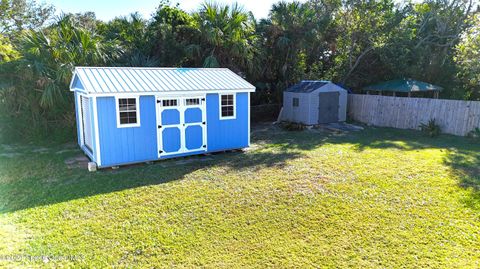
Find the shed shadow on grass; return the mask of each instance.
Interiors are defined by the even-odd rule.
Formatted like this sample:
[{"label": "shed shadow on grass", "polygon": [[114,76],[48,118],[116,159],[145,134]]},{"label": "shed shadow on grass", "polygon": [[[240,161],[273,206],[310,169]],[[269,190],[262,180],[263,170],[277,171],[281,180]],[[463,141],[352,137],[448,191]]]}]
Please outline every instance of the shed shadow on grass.
[{"label": "shed shadow on grass", "polygon": [[[105,194],[139,187],[162,184],[183,179],[189,174],[201,169],[207,169],[211,167],[223,167],[238,171],[246,169],[255,171],[267,167],[282,167],[287,160],[299,158],[302,154],[293,148],[312,148],[316,146],[315,140],[290,148],[282,145],[287,142],[276,137],[270,139],[258,138],[259,143],[273,145],[271,150],[262,148],[250,150],[246,152],[230,152],[214,154],[210,156],[193,156],[160,161],[149,164],[140,164],[121,167],[115,170],[105,169],[92,173],[83,168],[67,169],[64,160],[67,155],[57,156],[53,154],[44,154],[40,156],[30,155],[26,160],[24,155],[16,159],[8,159],[13,165],[16,161],[24,163],[18,165],[19,179],[11,182],[0,182],[0,213],[5,213],[54,204],[101,194]],[[30,169],[52,169],[51,175],[46,170],[38,173],[23,171]],[[70,154],[82,154],[79,150]],[[27,167],[34,163],[34,167]]]},{"label": "shed shadow on grass", "polygon": [[[362,151],[371,148],[393,148],[403,151],[437,148],[448,150],[449,153],[444,162],[452,168],[452,174],[460,177],[460,187],[471,189],[471,194],[464,204],[480,210],[480,181],[479,177],[480,157],[480,145],[465,138],[450,136],[443,136],[433,139],[426,137],[419,132],[386,128],[367,128],[361,132],[341,133],[320,132],[316,131],[288,132],[268,124],[252,128],[253,148],[245,153],[234,152],[217,154],[210,156],[193,156],[182,159],[175,159],[160,161],[149,165],[143,164],[122,167],[117,170],[106,169],[95,173],[90,173],[84,169],[67,169],[63,162],[65,155],[44,155],[40,158],[31,155],[27,160],[22,157],[15,157],[9,160],[13,166],[16,161],[20,162],[18,170],[21,178],[12,182],[0,182],[0,213],[4,213],[57,203],[144,186],[156,185],[184,179],[187,175],[201,169],[207,169],[211,167],[224,167],[235,171],[250,170],[254,171],[268,167],[282,167],[287,161],[302,157],[305,151],[312,150],[325,144],[348,144],[353,146],[355,150]],[[20,169],[53,169],[50,175],[47,170],[42,173],[26,172]],[[28,162],[35,162],[33,166]]]}]

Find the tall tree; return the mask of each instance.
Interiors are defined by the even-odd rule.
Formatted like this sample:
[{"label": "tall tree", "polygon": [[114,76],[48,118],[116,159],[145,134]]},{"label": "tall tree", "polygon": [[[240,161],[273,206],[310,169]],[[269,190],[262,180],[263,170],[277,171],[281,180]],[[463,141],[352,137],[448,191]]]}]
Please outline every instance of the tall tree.
[{"label": "tall tree", "polygon": [[13,46],[13,45],[8,37],[0,35],[0,64],[4,62],[7,62],[15,59],[19,57],[19,53]]},{"label": "tall tree", "polygon": [[245,10],[236,3],[231,6],[212,3],[204,3],[199,12],[195,13],[194,17],[198,26],[198,34],[195,40],[189,47],[190,55],[197,65],[202,65],[205,67],[227,67],[237,72],[245,71],[249,68],[253,68],[253,61],[255,48],[253,45],[257,37],[255,30],[255,22],[252,14],[244,11]]},{"label": "tall tree", "polygon": [[185,64],[190,64],[188,57],[188,46],[192,43],[195,36],[198,35],[197,27],[196,23],[191,15],[182,10],[177,6],[173,7],[166,4],[162,3],[158,8],[151,22],[148,26],[147,30],[148,48],[151,55],[157,59],[162,66],[181,66]]},{"label": "tall tree", "polygon": [[474,14],[471,18],[471,27],[468,28],[462,36],[461,42],[457,45],[456,50],[455,61],[458,66],[459,71],[458,75],[462,82],[462,87],[461,96],[466,99],[473,100],[480,100],[480,14]]},{"label": "tall tree", "polygon": [[117,56],[118,48],[113,44],[105,41],[95,33],[78,26],[78,22],[73,15],[65,15],[51,27],[45,31],[41,31],[37,32],[31,31],[25,36],[22,49],[24,60],[31,68],[34,74],[41,81],[39,90],[42,92],[40,104],[45,107],[50,107],[62,99],[65,95],[71,75],[74,66],[79,65],[103,65],[111,61]]},{"label": "tall tree", "polygon": [[112,62],[116,59],[118,50],[115,44],[104,40],[93,32],[80,26],[74,15],[66,15],[44,30],[38,31],[31,30],[26,32],[19,49],[22,54],[21,60],[11,62],[7,65],[1,65],[4,84],[0,86],[0,99],[2,103],[2,113],[16,119],[16,130],[21,131],[20,136],[28,134],[30,130],[50,130],[55,127],[72,127],[74,122],[73,105],[73,99],[68,91],[68,87],[74,66],[79,65],[104,65]]},{"label": "tall tree", "polygon": [[260,81],[257,85],[263,95],[261,99],[266,99],[270,102],[281,102],[281,92],[290,85],[302,79],[317,79],[322,76],[324,69],[331,61],[330,44],[333,38],[332,19],[332,12],[338,4],[334,1],[313,1],[308,3],[292,2],[280,2],[273,5],[268,18],[260,21],[257,27],[257,31],[261,37],[263,53],[263,61]]},{"label": "tall tree", "polygon": [[149,52],[148,50],[150,41],[147,37],[147,22],[138,12],[122,17],[117,17],[107,23],[100,23],[98,27],[98,32],[107,40],[118,42],[122,49],[122,56],[116,64],[120,65],[137,66],[154,66],[158,64],[155,58],[149,56]]},{"label": "tall tree", "polygon": [[375,79],[387,70],[383,70],[376,53],[381,49],[391,45],[390,35],[401,20],[402,16],[399,11],[394,8],[395,4],[393,0],[364,0],[360,1],[352,0],[346,0],[337,12],[336,17],[336,27],[337,35],[335,43],[335,65],[330,71],[333,78],[345,85],[356,87],[366,82],[370,82]]},{"label": "tall tree", "polygon": [[405,20],[405,24],[406,28],[415,31],[409,55],[411,65],[410,70],[411,74],[429,82],[439,84],[445,88],[441,95],[454,97],[462,94],[455,90],[458,89],[458,80],[456,76],[457,70],[454,60],[456,46],[460,41],[463,33],[469,26],[470,22],[468,18],[471,14],[473,10],[473,0],[427,0],[426,2],[414,4],[412,12]]},{"label": "tall tree", "polygon": [[54,12],[54,7],[46,4],[39,4],[34,1],[20,0],[0,0],[0,33],[8,36],[11,38],[18,33],[26,29],[37,29],[45,24],[50,19]]},{"label": "tall tree", "polygon": [[10,61],[19,57],[20,55],[15,47],[19,39],[22,32],[27,29],[36,29],[42,26],[52,17],[54,10],[53,6],[44,4],[38,4],[34,1],[18,0],[0,0],[0,63]]}]

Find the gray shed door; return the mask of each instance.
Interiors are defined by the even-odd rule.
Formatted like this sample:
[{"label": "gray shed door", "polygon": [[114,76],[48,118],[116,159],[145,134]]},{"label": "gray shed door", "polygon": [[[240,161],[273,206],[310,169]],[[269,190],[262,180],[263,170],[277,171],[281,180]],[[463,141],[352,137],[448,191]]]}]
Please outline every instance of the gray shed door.
[{"label": "gray shed door", "polygon": [[325,123],[338,122],[339,99],[339,92],[323,92],[319,93],[319,112],[318,123]]}]

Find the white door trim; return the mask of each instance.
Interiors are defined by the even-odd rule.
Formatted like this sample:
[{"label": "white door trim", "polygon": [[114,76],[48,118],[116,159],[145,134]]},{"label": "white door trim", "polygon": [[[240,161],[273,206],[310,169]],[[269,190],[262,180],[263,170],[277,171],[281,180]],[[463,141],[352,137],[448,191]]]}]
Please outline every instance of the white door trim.
[{"label": "white door trim", "polygon": [[[206,94],[195,94],[197,95],[179,96],[156,96],[156,105],[157,127],[157,148],[158,158],[165,156],[173,155],[191,152],[207,151],[207,139],[206,116]],[[162,133],[164,129],[164,125],[162,122],[162,112],[169,109],[175,109],[179,111],[180,120],[178,124],[167,124],[168,128],[175,127],[180,130],[180,150],[173,152],[168,152],[163,151],[163,144]],[[189,149],[186,148],[186,142],[185,131],[188,126],[202,126],[202,145],[206,146],[205,148]],[[202,118],[202,122],[189,123],[185,123],[185,111],[191,108],[198,108],[201,110]],[[163,107],[161,102],[164,100],[171,100],[173,99],[177,100],[177,106],[171,106]],[[191,99],[194,98],[199,98],[201,102],[197,105],[186,105],[186,99]]]}]

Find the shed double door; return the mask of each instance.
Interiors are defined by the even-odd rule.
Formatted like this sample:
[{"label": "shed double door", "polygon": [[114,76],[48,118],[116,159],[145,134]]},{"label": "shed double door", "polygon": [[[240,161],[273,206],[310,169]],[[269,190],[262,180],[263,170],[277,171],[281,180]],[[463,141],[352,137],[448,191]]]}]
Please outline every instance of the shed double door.
[{"label": "shed double door", "polygon": [[159,157],[174,155],[185,153],[206,151],[206,102],[205,95],[197,95],[199,96],[179,97],[157,97],[157,138],[159,153]]},{"label": "shed double door", "polygon": [[326,123],[338,122],[339,100],[339,92],[320,92],[319,95],[318,122],[319,124]]}]

